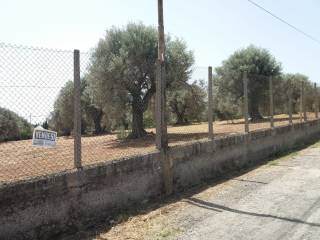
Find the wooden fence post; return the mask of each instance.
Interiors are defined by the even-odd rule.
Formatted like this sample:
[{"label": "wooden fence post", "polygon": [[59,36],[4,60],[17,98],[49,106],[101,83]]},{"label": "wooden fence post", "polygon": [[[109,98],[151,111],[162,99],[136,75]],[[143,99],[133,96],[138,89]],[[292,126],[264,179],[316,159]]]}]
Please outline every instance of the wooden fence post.
[{"label": "wooden fence post", "polygon": [[270,124],[271,128],[274,128],[274,113],[273,98],[273,81],[272,77],[269,77],[269,88],[270,104]]},{"label": "wooden fence post", "polygon": [[289,119],[289,125],[292,125],[293,124],[292,115],[292,89],[291,80],[289,83],[288,97],[289,97],[288,109]]},{"label": "wooden fence post", "polygon": [[314,83],[314,92],[315,90],[314,95],[315,93],[314,97],[315,105],[314,103],[315,109],[315,118],[318,119],[319,105],[318,94],[317,85],[318,84]]},{"label": "wooden fence post", "polygon": [[248,84],[247,73],[245,70],[243,73],[243,79],[244,95],[244,112],[245,128],[245,132],[248,133],[249,131],[249,126],[248,109]]},{"label": "wooden fence post", "polygon": [[78,50],[74,50],[74,164],[75,168],[79,168],[78,169],[82,167],[81,156],[81,112],[80,91],[80,51]]},{"label": "wooden fence post", "polygon": [[214,138],[213,129],[213,89],[212,68],[210,65],[208,68],[208,129],[209,133],[208,135],[209,139],[213,139]]},{"label": "wooden fence post", "polygon": [[305,91],[304,84],[302,81],[302,102],[303,114],[303,118],[306,123],[307,120],[307,114],[306,110],[305,95]]},{"label": "wooden fence post", "polygon": [[156,79],[156,146],[160,153],[160,158],[162,170],[163,183],[165,192],[166,195],[170,195],[173,191],[173,165],[171,160],[168,156],[168,138],[167,133],[166,110],[166,82],[165,59],[165,40],[164,31],[163,8],[163,0],[158,0],[158,53]]}]

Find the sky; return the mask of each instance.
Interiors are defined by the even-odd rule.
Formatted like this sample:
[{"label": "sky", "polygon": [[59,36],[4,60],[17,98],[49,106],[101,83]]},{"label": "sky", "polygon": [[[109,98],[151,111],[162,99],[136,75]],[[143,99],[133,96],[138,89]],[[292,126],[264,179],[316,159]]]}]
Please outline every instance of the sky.
[{"label": "sky", "polygon": [[[320,44],[309,39],[280,22],[251,4],[246,0],[164,0],[164,17],[165,31],[176,37],[184,39],[190,49],[194,51],[196,64],[204,69],[210,65],[216,68],[235,51],[251,44],[268,49],[282,65],[284,72],[293,73],[299,72],[309,76],[310,80],[320,83],[320,62],[318,58],[320,51]],[[141,22],[148,25],[157,26],[157,0],[57,0],[53,1],[43,0],[0,0],[0,42],[19,45],[68,50],[78,49],[83,53],[95,47],[99,39],[105,37],[105,31],[112,26],[123,27],[129,22]],[[285,20],[320,40],[320,29],[318,25],[320,21],[320,2],[316,0],[254,0],[259,4]]]}]

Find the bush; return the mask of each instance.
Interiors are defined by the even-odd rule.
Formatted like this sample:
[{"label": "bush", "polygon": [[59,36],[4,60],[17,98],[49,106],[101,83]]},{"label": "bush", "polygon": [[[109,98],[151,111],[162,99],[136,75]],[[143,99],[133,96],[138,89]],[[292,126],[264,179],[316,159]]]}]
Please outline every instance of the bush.
[{"label": "bush", "polygon": [[0,142],[15,140],[28,139],[32,137],[32,127],[26,120],[15,113],[7,109],[3,108],[0,107]]}]

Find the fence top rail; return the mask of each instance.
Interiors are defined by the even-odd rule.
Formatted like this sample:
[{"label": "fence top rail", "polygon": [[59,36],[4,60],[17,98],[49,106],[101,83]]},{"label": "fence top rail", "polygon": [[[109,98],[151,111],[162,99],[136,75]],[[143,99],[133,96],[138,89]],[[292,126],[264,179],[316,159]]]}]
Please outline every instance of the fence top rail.
[{"label": "fence top rail", "polygon": [[[14,44],[10,43],[0,42],[0,48],[8,48],[25,50],[40,51],[52,52],[65,53],[73,53],[74,51],[74,49],[71,50],[54,48],[43,47],[25,46],[27,45]],[[92,52],[91,50],[87,50],[79,53],[83,54],[88,54]]]}]

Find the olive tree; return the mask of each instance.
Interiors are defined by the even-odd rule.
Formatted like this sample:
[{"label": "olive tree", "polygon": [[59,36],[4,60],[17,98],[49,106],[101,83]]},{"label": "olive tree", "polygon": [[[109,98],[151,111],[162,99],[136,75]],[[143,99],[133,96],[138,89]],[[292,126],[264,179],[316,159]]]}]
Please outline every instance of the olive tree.
[{"label": "olive tree", "polygon": [[264,96],[268,90],[268,81],[269,77],[278,77],[281,73],[281,66],[271,54],[268,50],[251,45],[251,46],[237,51],[230,56],[227,60],[223,61],[222,66],[216,68],[218,90],[231,101],[235,104],[239,103],[239,99],[243,97],[243,72],[246,71],[248,78],[248,88],[249,114],[252,121],[263,118],[258,108],[261,106]]},{"label": "olive tree", "polygon": [[[96,100],[103,109],[107,104],[108,112],[105,113],[112,119],[117,118],[123,118],[127,112],[131,112],[131,118],[132,132],[129,137],[134,138],[138,138],[144,136],[146,132],[143,125],[143,114],[147,109],[150,100],[156,91],[156,67],[155,63],[157,58],[157,32],[156,28],[139,24],[130,23],[125,28],[118,28],[114,27],[108,30],[105,37],[100,40],[92,56],[91,66],[89,72],[89,84],[93,90]],[[168,89],[175,82],[186,82],[191,72],[190,68],[193,64],[194,60],[192,52],[188,50],[184,41],[178,39],[173,40],[168,36],[166,39],[166,52],[165,56],[166,66],[166,81]]]}]

